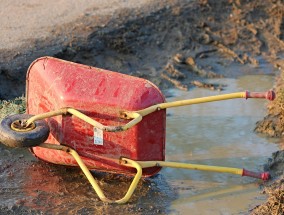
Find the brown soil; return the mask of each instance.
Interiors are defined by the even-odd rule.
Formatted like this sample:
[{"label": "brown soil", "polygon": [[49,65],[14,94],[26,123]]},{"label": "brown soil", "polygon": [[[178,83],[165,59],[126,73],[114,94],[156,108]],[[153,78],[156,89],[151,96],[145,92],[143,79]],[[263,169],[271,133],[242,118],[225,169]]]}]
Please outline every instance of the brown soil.
[{"label": "brown soil", "polygon": [[283,175],[282,177],[271,183],[266,185],[266,186],[263,191],[263,194],[269,195],[268,196],[267,202],[252,209],[251,214],[256,215],[265,215],[270,214],[277,215],[284,214],[284,180]]},{"label": "brown soil", "polygon": [[[109,22],[102,21],[103,25],[91,28],[94,16],[82,18],[76,21],[83,24],[79,25],[72,38],[62,47],[52,50],[47,45],[52,39],[41,41],[29,41],[39,50],[44,50],[49,54],[60,58],[93,66],[103,68],[149,79],[162,89],[173,87],[183,90],[188,90],[192,87],[203,87],[213,90],[222,90],[223,86],[216,86],[203,81],[208,78],[233,77],[248,74],[275,74],[279,69],[282,73],[284,63],[280,58],[284,49],[283,20],[284,5],[280,1],[274,0],[268,1],[222,0],[218,1],[200,0],[198,1],[178,1],[149,14],[141,16],[138,11],[126,10],[115,15],[117,19],[113,19]],[[23,94],[24,74],[30,61],[42,53],[36,51],[28,55],[17,54],[11,57],[5,56],[5,63],[1,70],[1,81],[14,84],[22,84],[19,88],[12,91],[1,89],[0,98],[9,98]],[[283,135],[284,122],[283,109],[284,92],[281,88],[283,80],[281,72],[276,86],[277,100],[269,105],[269,115],[263,121],[258,123],[256,131],[279,137]],[[280,179],[265,190],[270,196],[266,204],[253,209],[252,214],[283,214],[283,180]],[[272,172],[274,179],[284,174],[282,170],[284,157],[283,152],[277,152],[265,167]],[[140,212],[139,203],[136,207],[129,206],[129,213],[135,212],[143,214],[143,208]],[[154,208],[146,213],[153,214],[159,212],[168,212],[159,208]],[[236,73],[229,70],[230,66],[238,66],[240,72]],[[75,23],[70,23],[63,26],[58,26],[58,30],[72,26]],[[144,193],[148,193],[147,186],[140,187]],[[126,17],[133,17],[129,22]],[[63,33],[57,33],[58,38]],[[85,36],[80,38],[80,33]]]},{"label": "brown soil", "polygon": [[[1,206],[0,214],[62,214],[63,212],[67,214],[120,214],[122,210],[127,214],[164,214],[169,212],[167,206],[173,199],[175,195],[174,191],[170,190],[172,197],[166,195],[160,191],[159,186],[164,186],[164,189],[171,189],[166,185],[161,174],[153,179],[144,179],[140,181],[130,201],[126,204],[121,205],[115,204],[108,204],[101,201],[90,187],[89,183],[80,169],[76,168],[66,168],[61,166],[57,166],[36,160],[27,162],[22,157],[18,157],[7,164],[1,166],[0,171],[7,172],[6,177],[0,179],[9,181],[9,186],[1,188],[2,196],[5,196],[5,192],[10,192],[11,188],[15,192],[13,197],[15,202],[9,204],[5,207]],[[116,200],[122,198],[128,189],[132,179],[122,175],[116,175],[96,172],[95,177],[105,194],[109,199]],[[21,161],[21,167],[15,163]],[[8,199],[2,198],[3,202]],[[149,201],[150,198],[154,201]],[[159,202],[158,205],[155,201]]]},{"label": "brown soil", "polygon": [[262,120],[258,122],[257,122],[255,131],[266,135],[270,137],[279,137],[281,138],[284,134],[284,105],[283,107],[284,98],[283,83],[284,85],[283,78],[283,74],[282,69],[278,63],[280,61],[276,61],[276,66],[280,69],[280,73],[275,84],[275,88],[276,94],[277,96],[275,100],[269,104],[268,109],[268,115]]}]

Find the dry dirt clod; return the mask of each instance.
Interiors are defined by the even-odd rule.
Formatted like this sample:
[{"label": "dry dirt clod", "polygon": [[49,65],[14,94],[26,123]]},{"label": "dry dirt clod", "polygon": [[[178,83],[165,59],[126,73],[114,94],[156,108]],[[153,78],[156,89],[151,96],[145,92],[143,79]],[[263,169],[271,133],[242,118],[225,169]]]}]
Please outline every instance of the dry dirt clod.
[{"label": "dry dirt clod", "polygon": [[163,74],[162,72],[161,77],[167,80],[172,83],[175,87],[181,90],[186,91],[188,90],[188,87],[180,82],[180,81],[174,79],[170,77],[164,73]]},{"label": "dry dirt clod", "polygon": [[[202,44],[207,45],[211,43],[213,41],[211,37],[207,34],[205,33],[203,33],[199,35],[198,38],[198,42]],[[206,27],[207,30],[205,31],[209,31],[208,27],[207,29]]]},{"label": "dry dirt clod", "polygon": [[194,80],[196,81],[192,81],[191,84],[195,86],[200,88],[204,88],[212,90],[216,91],[215,90],[219,91],[223,90],[221,86],[219,85],[209,83],[205,83],[200,81]]},{"label": "dry dirt clod", "polygon": [[208,78],[223,78],[223,75],[220,75],[215,73],[211,71],[206,71],[202,69],[199,68],[196,63],[194,59],[192,58],[194,57],[187,57],[185,63],[189,66],[191,71],[197,74],[198,76]]},{"label": "dry dirt clod", "polygon": [[196,66],[195,60],[191,57],[187,57],[189,58],[186,58],[185,62],[186,64],[191,66],[194,67]]},{"label": "dry dirt clod", "polygon": [[245,52],[242,57],[243,62],[253,64],[251,65],[258,66],[259,64],[258,60],[257,60],[254,58],[250,56],[248,56]]},{"label": "dry dirt clod", "polygon": [[183,54],[179,54],[179,53],[175,55],[174,55],[173,59],[175,63],[177,63],[181,64],[185,63],[185,60],[183,56],[181,55]]},{"label": "dry dirt clod", "polygon": [[216,41],[215,40],[214,44],[218,49],[219,51],[232,57],[242,64],[244,64],[244,61],[240,58],[239,57],[234,51],[228,48],[224,45]]},{"label": "dry dirt clod", "polygon": [[195,59],[200,58],[204,58],[209,56],[207,54],[216,52],[219,50],[217,49],[208,49],[210,50],[206,50],[196,53],[195,58]]},{"label": "dry dirt clod", "polygon": [[172,79],[173,78],[178,79],[182,79],[186,78],[186,75],[178,70],[173,64],[168,63],[165,68],[165,69]]}]

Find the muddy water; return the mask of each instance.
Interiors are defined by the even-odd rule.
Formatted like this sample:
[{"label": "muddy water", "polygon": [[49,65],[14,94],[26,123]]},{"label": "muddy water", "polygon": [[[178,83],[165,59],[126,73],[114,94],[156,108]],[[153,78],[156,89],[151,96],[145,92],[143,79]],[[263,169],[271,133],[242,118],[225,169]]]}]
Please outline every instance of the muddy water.
[{"label": "muddy water", "polygon": [[[189,214],[237,214],[241,212],[246,212],[265,198],[259,194],[261,184],[259,180],[227,174],[165,168],[158,176],[140,182],[129,204],[123,205],[109,205],[102,203],[92,189],[80,170],[51,165],[37,160],[26,150],[20,149],[10,149],[0,145],[0,214],[119,214],[123,213],[130,214]],[[265,115],[265,100],[250,100],[238,99],[176,108],[168,110],[167,131],[166,159],[170,161],[179,161],[202,164],[217,165],[245,168],[256,171],[262,169],[262,165],[273,151],[277,150],[276,145],[271,144],[272,140],[263,138],[253,133],[254,123]],[[214,80],[214,83],[218,82],[228,85],[223,93],[247,90],[260,91],[270,89],[273,82],[273,76],[256,75],[252,76],[245,76],[238,79],[228,79]],[[125,177],[98,173],[93,173],[109,198],[117,199],[123,196],[130,183],[131,179]],[[194,89],[188,92],[173,90],[169,92],[175,96],[167,100],[175,100],[214,95],[219,93],[201,89]]]},{"label": "muddy water", "polygon": [[[224,101],[195,105],[168,110],[169,116],[167,120],[167,144],[166,159],[173,161],[181,161],[200,164],[217,165],[239,168],[244,168],[255,171],[262,171],[262,166],[270,155],[278,148],[275,144],[271,144],[274,140],[262,138],[253,132],[255,122],[261,119],[265,114],[265,100],[253,100],[237,99]],[[266,197],[260,194],[261,181],[236,175],[189,170],[169,169],[163,169],[163,173],[168,183],[178,192],[178,198],[171,203],[171,209],[180,214],[227,214],[238,214],[242,212],[246,213],[251,208],[261,202]],[[220,83],[225,83],[228,85],[223,93],[237,92],[246,90],[255,91],[266,91],[272,87],[274,77],[265,75],[251,75],[249,76],[244,76],[238,79],[222,79]],[[176,91],[177,90],[170,91],[176,96],[170,100],[186,99],[190,98],[214,95],[218,93],[198,88],[188,92]],[[218,79],[213,82],[218,84]]]}]

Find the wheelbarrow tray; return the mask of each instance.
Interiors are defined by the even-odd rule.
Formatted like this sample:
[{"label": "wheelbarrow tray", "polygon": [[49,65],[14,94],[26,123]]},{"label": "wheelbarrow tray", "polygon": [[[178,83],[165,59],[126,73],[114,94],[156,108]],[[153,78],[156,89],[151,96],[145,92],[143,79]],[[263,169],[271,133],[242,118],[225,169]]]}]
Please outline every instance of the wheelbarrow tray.
[{"label": "wheelbarrow tray", "polygon": [[[165,102],[165,98],[159,89],[152,83],[143,79],[106,70],[66,61],[50,57],[43,57],[34,61],[30,66],[27,73],[26,82],[27,112],[29,114],[35,115],[55,110],[66,107],[71,107],[76,109],[95,120],[105,125],[117,126],[125,124],[130,120],[120,118],[120,113],[125,110],[132,111],[143,109],[156,104]],[[78,152],[86,166],[90,169],[116,173],[131,174],[135,173],[135,169],[126,167],[118,164],[117,160],[121,157],[125,157],[133,160],[145,161],[156,160],[165,161],[165,142],[166,110],[161,110],[145,116],[141,122],[128,130],[119,132],[108,132],[98,129],[76,117],[69,115],[62,115],[46,119],[50,129],[50,134],[46,142],[53,144],[69,146]],[[36,157],[45,161],[57,164],[72,166],[78,165],[74,158],[69,154],[63,151],[48,149],[40,147],[33,147],[31,150]],[[143,169],[143,176],[150,176],[156,174],[160,169],[160,167],[152,167]]]}]

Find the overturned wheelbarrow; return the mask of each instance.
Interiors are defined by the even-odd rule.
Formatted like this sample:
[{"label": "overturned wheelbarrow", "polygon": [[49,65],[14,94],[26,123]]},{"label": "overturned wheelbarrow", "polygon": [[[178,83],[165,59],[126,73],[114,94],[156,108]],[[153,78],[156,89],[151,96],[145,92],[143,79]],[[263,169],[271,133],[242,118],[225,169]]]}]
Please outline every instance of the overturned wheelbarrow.
[{"label": "overturned wheelbarrow", "polygon": [[[165,98],[159,89],[149,81],[143,79],[92,67],[65,61],[50,57],[43,57],[34,61],[28,69],[26,81],[27,114],[14,115],[4,118],[0,125],[0,142],[11,147],[28,147],[35,156],[45,161],[57,164],[80,167],[93,187],[100,199],[105,202],[124,203],[130,199],[141,177],[148,177],[156,174],[164,167],[182,168],[235,174],[267,180],[269,176],[268,172],[259,173],[237,168],[170,162],[165,161],[165,141],[166,109],[174,107],[238,98],[265,98],[271,100],[275,99],[275,94],[272,90],[265,93],[257,93],[241,92],[165,103]],[[136,175],[124,197],[118,200],[111,200],[107,198],[90,172],[90,170],[94,170],[131,175]]]}]

